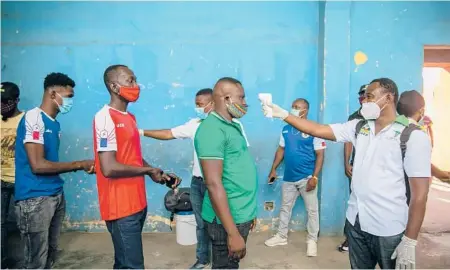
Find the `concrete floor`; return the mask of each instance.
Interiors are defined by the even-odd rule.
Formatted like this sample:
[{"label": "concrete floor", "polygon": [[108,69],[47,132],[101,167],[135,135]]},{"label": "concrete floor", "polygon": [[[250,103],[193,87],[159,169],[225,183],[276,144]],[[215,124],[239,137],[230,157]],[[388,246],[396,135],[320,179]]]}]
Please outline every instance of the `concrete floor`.
[{"label": "concrete floor", "polygon": [[[302,232],[290,233],[289,245],[280,247],[269,248],[264,245],[264,241],[270,236],[270,232],[252,233],[249,238],[247,256],[241,263],[241,268],[303,268],[338,269],[349,268],[348,255],[339,252],[335,249],[344,237],[319,237],[319,256],[315,258],[306,258],[305,234]],[[417,269],[450,269],[450,219],[449,215],[450,203],[450,186],[442,185],[434,185],[430,191],[425,220],[419,240],[419,245],[417,249]],[[55,268],[78,268],[97,269],[112,268],[113,262],[113,249],[109,233],[89,233],[69,232],[61,235],[60,246],[63,250]],[[181,246],[176,243],[175,234],[167,233],[143,234],[145,263],[148,268],[171,268],[186,269],[194,262],[195,252],[195,246]],[[15,235],[9,239],[11,246],[9,253],[18,259],[17,255],[21,250],[18,237]]]}]

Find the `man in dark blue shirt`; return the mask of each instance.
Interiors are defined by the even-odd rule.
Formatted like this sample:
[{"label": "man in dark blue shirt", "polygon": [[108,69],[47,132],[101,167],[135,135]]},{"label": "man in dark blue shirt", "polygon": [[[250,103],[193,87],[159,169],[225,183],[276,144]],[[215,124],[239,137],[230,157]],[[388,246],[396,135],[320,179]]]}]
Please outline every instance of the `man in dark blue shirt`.
[{"label": "man in dark blue shirt", "polygon": [[69,162],[59,162],[58,154],[60,142],[60,124],[55,118],[60,113],[66,113],[71,110],[74,93],[75,82],[66,75],[59,73],[51,73],[44,80],[44,94],[41,106],[26,112],[19,124],[17,129],[15,166],[16,170],[16,184],[15,193],[17,220],[24,244],[24,268],[31,268],[36,269],[49,268],[53,265],[57,249],[57,242],[65,212],[65,202],[63,190],[64,183],[58,174],[83,170],[89,173],[94,173],[93,160]]}]

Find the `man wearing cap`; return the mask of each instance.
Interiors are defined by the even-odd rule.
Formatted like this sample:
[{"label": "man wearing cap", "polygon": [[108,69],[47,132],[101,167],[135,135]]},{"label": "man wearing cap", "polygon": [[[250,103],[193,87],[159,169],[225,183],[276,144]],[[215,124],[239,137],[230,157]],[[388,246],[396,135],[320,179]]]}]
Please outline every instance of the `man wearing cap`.
[{"label": "man wearing cap", "polygon": [[14,192],[15,180],[15,166],[14,162],[15,158],[15,148],[17,127],[21,118],[23,117],[24,113],[19,110],[18,107],[20,92],[18,86],[11,82],[2,82],[1,87],[1,113],[2,117],[1,130],[1,268],[4,269],[12,267],[7,257],[6,247],[7,239],[7,233],[6,222],[8,218],[10,202]]},{"label": "man wearing cap", "polygon": [[[348,142],[344,144],[344,167],[346,176],[349,178],[349,186],[351,180],[353,164],[354,156],[355,152],[352,143]],[[360,88],[358,92],[358,98],[360,106],[361,106],[363,101],[364,99],[366,89],[368,85],[364,83]],[[361,115],[361,107],[360,108],[349,116],[348,121],[351,121],[357,119],[361,120],[365,118]],[[341,252],[347,252],[348,250],[348,244],[347,239],[337,248]]]}]

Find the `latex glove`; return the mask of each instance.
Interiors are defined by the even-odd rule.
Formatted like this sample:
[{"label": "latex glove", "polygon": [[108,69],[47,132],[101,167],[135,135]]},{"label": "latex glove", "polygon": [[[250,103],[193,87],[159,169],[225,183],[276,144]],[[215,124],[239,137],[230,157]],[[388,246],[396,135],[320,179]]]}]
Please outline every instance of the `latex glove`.
[{"label": "latex glove", "polygon": [[289,117],[289,112],[283,109],[277,105],[272,103],[268,104],[262,104],[262,107],[264,115],[267,115],[270,110],[272,110],[272,117],[277,118],[281,118],[279,119],[284,120],[288,115]]},{"label": "latex glove", "polygon": [[417,240],[415,240],[411,239],[404,235],[400,243],[395,250],[391,257],[391,259],[397,259],[396,262],[396,269],[415,269],[415,254],[417,242]]}]

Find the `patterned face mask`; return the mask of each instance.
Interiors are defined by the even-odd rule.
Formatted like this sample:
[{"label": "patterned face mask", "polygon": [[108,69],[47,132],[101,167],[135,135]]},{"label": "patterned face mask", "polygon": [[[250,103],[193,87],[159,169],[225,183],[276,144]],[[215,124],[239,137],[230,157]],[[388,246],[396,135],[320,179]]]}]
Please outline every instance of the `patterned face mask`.
[{"label": "patterned face mask", "polygon": [[231,98],[232,97],[229,97],[230,103],[225,105],[227,106],[227,109],[228,111],[233,118],[242,118],[247,112],[248,106],[246,105],[241,105],[234,103],[233,102]]}]

